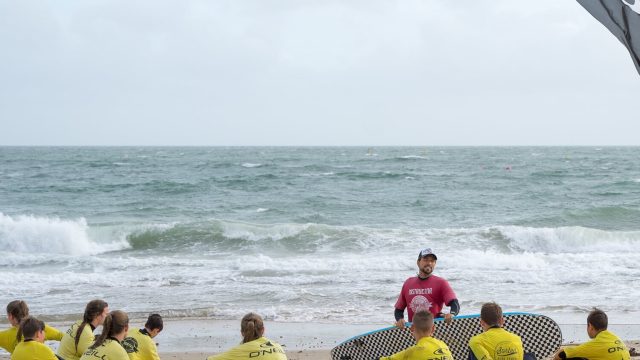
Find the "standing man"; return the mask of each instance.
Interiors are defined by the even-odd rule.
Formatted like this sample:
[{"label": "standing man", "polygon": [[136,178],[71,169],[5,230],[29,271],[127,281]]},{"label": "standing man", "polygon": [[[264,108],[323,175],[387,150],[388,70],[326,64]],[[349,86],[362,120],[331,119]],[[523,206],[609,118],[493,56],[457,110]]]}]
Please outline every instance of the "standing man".
[{"label": "standing man", "polygon": [[[435,318],[444,317],[446,323],[450,323],[453,317],[459,313],[460,308],[459,303],[454,292],[446,280],[432,274],[436,266],[437,257],[431,248],[426,248],[419,253],[417,264],[419,270],[418,275],[407,279],[404,283],[398,299],[395,305],[395,311],[396,327],[405,327],[404,316],[404,309],[408,307],[408,321],[411,322],[415,313],[421,310],[430,312]],[[450,307],[450,313],[442,315],[442,311],[443,303]]]},{"label": "standing man", "polygon": [[483,333],[473,336],[469,342],[470,351],[469,356],[469,360],[522,360],[524,357],[523,345],[520,336],[509,332],[504,329],[504,320],[502,310],[500,306],[494,302],[483,304],[480,315],[480,324],[483,330]]},{"label": "standing man", "polygon": [[630,360],[630,353],[620,338],[613,333],[607,330],[608,324],[608,317],[604,311],[597,309],[593,309],[589,314],[587,318],[587,332],[591,340],[578,346],[570,346],[562,347],[554,356],[554,360],[577,358],[585,358],[591,360]]}]

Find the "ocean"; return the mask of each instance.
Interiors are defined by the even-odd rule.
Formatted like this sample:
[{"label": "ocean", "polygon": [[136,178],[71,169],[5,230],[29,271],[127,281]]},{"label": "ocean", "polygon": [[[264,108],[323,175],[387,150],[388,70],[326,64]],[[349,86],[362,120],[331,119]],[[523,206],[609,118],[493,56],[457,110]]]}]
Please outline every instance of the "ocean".
[{"label": "ocean", "polygon": [[89,299],[104,298],[112,309],[122,309],[142,317],[156,311],[168,318],[192,317],[225,320],[239,319],[246,311],[260,312],[268,321],[349,324],[392,323],[394,304],[403,281],[416,273],[416,258],[420,249],[431,246],[439,257],[435,273],[449,280],[460,299],[462,314],[476,314],[483,302],[496,301],[506,310],[542,313],[566,323],[584,323],[587,311],[596,306],[608,312],[613,323],[640,324],[640,149],[636,147],[111,147],[0,147],[0,304],[19,298],[27,301],[32,313],[47,319],[62,321],[78,319]]}]

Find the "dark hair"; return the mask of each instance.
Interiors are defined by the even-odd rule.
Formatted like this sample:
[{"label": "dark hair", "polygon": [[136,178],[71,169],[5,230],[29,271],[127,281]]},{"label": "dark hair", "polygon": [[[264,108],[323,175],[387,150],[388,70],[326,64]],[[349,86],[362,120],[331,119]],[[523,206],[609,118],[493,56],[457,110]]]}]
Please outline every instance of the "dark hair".
[{"label": "dark hair", "polygon": [[595,329],[599,331],[607,329],[608,325],[608,318],[605,312],[599,309],[595,308],[589,313],[587,319],[587,323],[592,325]]},{"label": "dark hair", "polygon": [[128,326],[129,320],[128,316],[125,312],[118,310],[109,313],[105,318],[103,325],[103,329],[102,333],[98,336],[93,344],[88,348],[94,349],[102,345],[107,338],[112,337],[120,333]]},{"label": "dark hair", "polygon": [[434,319],[431,313],[427,311],[422,310],[415,313],[413,317],[413,324],[415,329],[422,333],[429,332],[433,328],[434,324]]},{"label": "dark hair", "polygon": [[158,314],[150,314],[147,321],[145,324],[145,328],[152,330],[157,329],[161,331],[163,330],[163,321],[162,317]]},{"label": "dark hair", "polygon": [[264,325],[263,320],[258,314],[252,313],[248,313],[242,318],[241,323],[241,333],[243,337],[243,343],[246,343],[255,340],[259,338],[263,335],[264,331]]},{"label": "dark hair", "polygon": [[19,300],[14,300],[9,303],[6,308],[7,313],[13,316],[18,324],[22,323],[20,322],[25,318],[29,315],[29,309],[25,301]]},{"label": "dark hair", "polygon": [[45,326],[44,322],[35,318],[31,316],[27,316],[27,317],[23,319],[20,323],[17,334],[16,339],[19,343],[23,338],[23,336],[25,340],[34,339],[38,331],[44,331]]},{"label": "dark hair", "polygon": [[83,330],[86,325],[91,323],[95,318],[101,315],[108,306],[108,305],[105,301],[98,299],[90,301],[86,306],[83,317],[83,320],[76,332],[75,339],[75,348],[77,352],[79,340]]},{"label": "dark hair", "polygon": [[480,316],[483,321],[490,327],[500,326],[500,320],[503,316],[502,310],[500,306],[494,302],[486,303],[482,305]]}]

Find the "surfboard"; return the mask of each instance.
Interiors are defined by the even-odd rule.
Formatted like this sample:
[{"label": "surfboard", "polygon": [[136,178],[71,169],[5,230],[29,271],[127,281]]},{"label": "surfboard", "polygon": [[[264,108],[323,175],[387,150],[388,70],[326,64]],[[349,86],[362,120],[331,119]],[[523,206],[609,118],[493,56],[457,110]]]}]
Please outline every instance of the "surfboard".
[{"label": "surfboard", "polygon": [[[341,343],[331,350],[332,360],[373,360],[378,359],[382,356],[389,356],[416,344],[412,336],[407,322],[407,327],[401,329],[394,327],[383,328],[353,337]],[[557,323],[550,318],[542,315],[527,313],[504,313],[505,323],[505,329],[518,335],[522,338],[525,353],[532,353],[536,359],[542,359],[554,353],[562,343],[562,333]],[[436,329],[434,337],[443,341],[447,344],[455,360],[463,360],[468,359],[468,343],[471,337],[482,332],[479,322],[480,315],[456,316],[450,324],[445,324],[442,319],[435,319]]]}]

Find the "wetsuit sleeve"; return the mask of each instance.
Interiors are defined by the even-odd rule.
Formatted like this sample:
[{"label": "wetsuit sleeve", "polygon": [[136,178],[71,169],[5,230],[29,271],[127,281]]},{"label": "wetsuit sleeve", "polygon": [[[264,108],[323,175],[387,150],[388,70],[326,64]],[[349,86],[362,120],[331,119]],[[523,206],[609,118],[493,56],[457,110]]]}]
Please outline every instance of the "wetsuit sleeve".
[{"label": "wetsuit sleeve", "polygon": [[492,360],[492,358],[488,351],[483,347],[478,337],[472,337],[469,342],[469,346],[471,351],[477,360]]},{"label": "wetsuit sleeve", "polygon": [[404,319],[404,309],[398,309],[396,308],[394,312],[395,319],[396,321],[402,319]]},{"label": "wetsuit sleeve", "polygon": [[406,301],[404,294],[405,294],[406,280],[402,287],[398,298],[395,305],[395,309],[397,309],[404,310],[406,307],[407,306]]},{"label": "wetsuit sleeve", "polygon": [[158,354],[157,347],[154,341],[151,337],[148,337],[147,341],[148,345],[147,358],[146,360],[160,360],[160,358]]},{"label": "wetsuit sleeve", "polygon": [[12,351],[14,346],[15,348],[15,338],[16,336],[14,332],[12,335],[14,336],[11,336],[11,332],[7,330],[11,329],[9,329],[0,332],[0,347],[4,349],[5,351],[10,352],[10,347]]},{"label": "wetsuit sleeve", "polygon": [[575,346],[568,346],[563,349],[566,358],[589,358],[593,356],[593,354],[598,352],[598,347],[593,341],[589,341],[582,344]]},{"label": "wetsuit sleeve", "polygon": [[448,282],[449,281],[447,281],[443,279],[442,284],[442,298],[444,303],[447,304],[456,299],[457,299],[457,297],[455,293]]},{"label": "wetsuit sleeve", "polygon": [[380,360],[404,360],[408,358],[408,354],[411,349],[411,348],[404,350],[395,354],[385,357],[380,357]]},{"label": "wetsuit sleeve", "polygon": [[459,303],[457,299],[453,299],[446,305],[450,307],[450,313],[455,316],[459,314],[460,308],[460,307]]},{"label": "wetsuit sleeve", "polygon": [[63,335],[64,334],[57,329],[56,328],[45,325],[45,330],[44,328],[45,334],[45,338],[46,340],[50,340],[61,341]]}]

